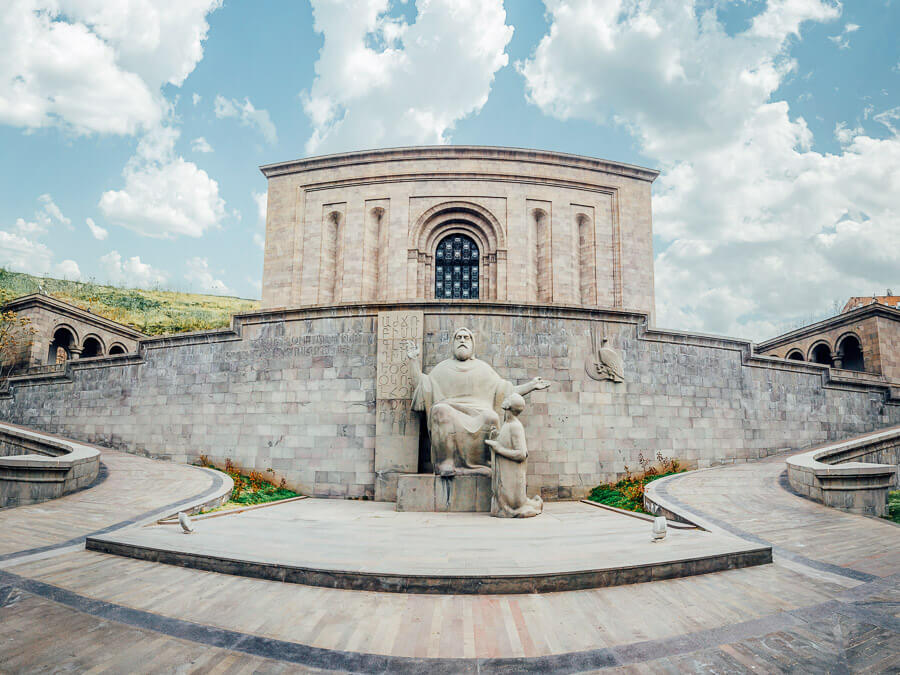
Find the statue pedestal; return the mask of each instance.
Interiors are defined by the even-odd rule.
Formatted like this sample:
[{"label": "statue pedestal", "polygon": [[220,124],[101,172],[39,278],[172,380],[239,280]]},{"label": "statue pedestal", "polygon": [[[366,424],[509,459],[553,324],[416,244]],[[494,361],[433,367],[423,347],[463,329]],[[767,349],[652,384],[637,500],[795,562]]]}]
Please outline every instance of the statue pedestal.
[{"label": "statue pedestal", "polygon": [[489,512],[491,505],[491,480],[490,476],[472,475],[461,475],[449,477],[442,477],[431,474],[407,474],[399,476],[397,490],[397,511],[426,512]]}]

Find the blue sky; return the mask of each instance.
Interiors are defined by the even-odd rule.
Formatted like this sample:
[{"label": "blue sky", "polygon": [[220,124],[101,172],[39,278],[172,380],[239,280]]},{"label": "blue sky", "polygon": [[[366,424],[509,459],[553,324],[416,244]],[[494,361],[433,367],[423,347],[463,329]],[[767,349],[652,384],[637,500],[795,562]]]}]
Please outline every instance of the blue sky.
[{"label": "blue sky", "polygon": [[654,194],[657,305],[659,325],[762,339],[830,310],[848,297],[900,288],[900,40],[900,2],[885,0],[656,1],[616,0],[435,0],[403,3],[378,0],[243,3],[211,0],[14,0],[0,26],[0,265],[38,274],[258,297],[262,265],[260,196],[266,187],[257,165],[314,154],[381,146],[446,143],[533,147],[602,157],[662,169]]}]

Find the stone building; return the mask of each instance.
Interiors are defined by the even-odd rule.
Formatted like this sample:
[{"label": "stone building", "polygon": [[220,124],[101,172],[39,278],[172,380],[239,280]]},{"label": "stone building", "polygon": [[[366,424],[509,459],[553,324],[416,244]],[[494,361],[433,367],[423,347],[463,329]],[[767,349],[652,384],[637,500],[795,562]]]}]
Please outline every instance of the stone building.
[{"label": "stone building", "polygon": [[444,146],[365,151],[272,164],[260,168],[269,181],[262,307],[267,308],[355,302],[459,299],[622,308],[653,314],[653,267],[650,189],[659,172],[629,165],[553,152],[484,147]]},{"label": "stone building", "polygon": [[[550,500],[585,496],[598,483],[615,480],[657,452],[698,467],[760,458],[785,447],[800,447],[900,423],[900,392],[892,392],[884,376],[760,354],[746,341],[655,329],[650,188],[656,171],[596,159],[541,151],[449,146],[358,152],[262,166],[269,181],[262,310],[234,316],[231,328],[141,339],[136,352],[116,359],[75,359],[51,374],[12,378],[0,394],[0,418],[84,441],[181,462],[195,461],[202,455],[249,469],[271,470],[307,495],[393,499],[398,475],[424,470],[428,439],[418,412],[412,411],[406,341],[417,343],[425,371],[448,356],[454,329],[466,325],[475,335],[475,355],[516,385],[541,375],[551,387],[531,394],[521,418],[529,438],[528,490]],[[625,368],[621,382],[596,378],[599,345],[618,350]]]},{"label": "stone building", "polygon": [[23,345],[11,371],[15,374],[40,366],[55,365],[65,360],[101,357],[136,352],[139,341],[147,336],[128,326],[102,317],[47,295],[37,293],[17,298],[5,305],[3,309],[12,311],[30,320],[30,327],[34,330],[30,345]]},{"label": "stone building", "polygon": [[[893,386],[900,388],[900,309],[878,302],[871,302],[872,298],[852,298],[841,314],[789,332],[758,344],[756,348],[758,353],[798,361],[805,361],[830,366],[836,369],[869,373],[881,376]],[[859,300],[869,300],[865,304]]]}]

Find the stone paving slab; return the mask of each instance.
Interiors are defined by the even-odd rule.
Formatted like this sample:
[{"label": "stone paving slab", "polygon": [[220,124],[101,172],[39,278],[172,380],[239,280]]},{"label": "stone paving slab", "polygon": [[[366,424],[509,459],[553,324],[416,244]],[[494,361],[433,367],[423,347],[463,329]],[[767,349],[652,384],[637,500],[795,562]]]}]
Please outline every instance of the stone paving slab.
[{"label": "stone paving slab", "polygon": [[758,462],[727,466],[682,474],[650,483],[648,495],[671,505],[671,509],[682,513],[695,522],[716,531],[742,535],[760,543],[766,543],[794,559],[812,559],[824,565],[836,566],[862,579],[900,573],[900,528],[888,520],[843,512],[800,497],[791,491],[784,478],[786,457],[793,453],[774,456]]},{"label": "stone paving slab", "polygon": [[195,532],[187,536],[176,526],[134,527],[89,539],[86,546],[92,550],[234,574],[338,588],[430,593],[503,593],[544,592],[616,585],[684,576],[771,562],[770,550],[734,537],[697,530],[670,530],[664,542],[651,542],[651,524],[577,502],[549,503],[540,517],[525,519],[498,519],[482,513],[411,513],[394,511],[394,504],[310,499],[195,523]]}]

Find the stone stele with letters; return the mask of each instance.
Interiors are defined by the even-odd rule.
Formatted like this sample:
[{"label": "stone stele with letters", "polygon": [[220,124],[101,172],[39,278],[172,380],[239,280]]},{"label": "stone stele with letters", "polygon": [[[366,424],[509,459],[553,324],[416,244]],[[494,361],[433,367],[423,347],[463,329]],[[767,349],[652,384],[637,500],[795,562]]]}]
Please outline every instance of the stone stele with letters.
[{"label": "stone stele with letters", "polygon": [[[422,311],[389,311],[378,313],[376,377],[375,499],[379,501],[396,501],[398,475],[417,472],[418,466],[419,416],[411,412],[411,401],[415,383],[412,377],[411,364],[407,356],[408,344],[422,345],[424,319]],[[417,362],[414,369],[420,370]]]}]

